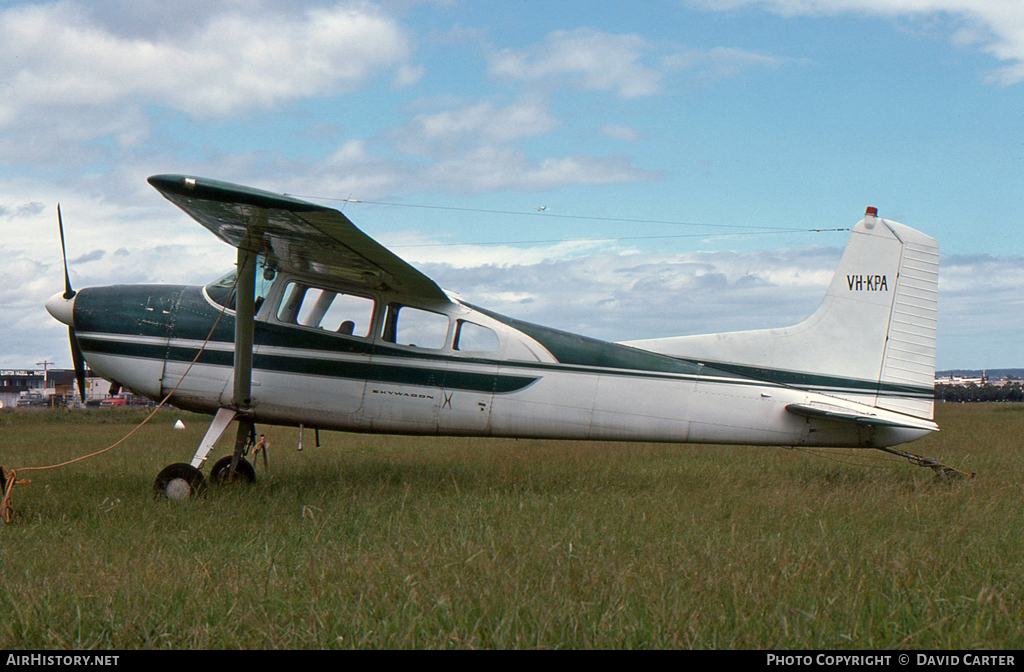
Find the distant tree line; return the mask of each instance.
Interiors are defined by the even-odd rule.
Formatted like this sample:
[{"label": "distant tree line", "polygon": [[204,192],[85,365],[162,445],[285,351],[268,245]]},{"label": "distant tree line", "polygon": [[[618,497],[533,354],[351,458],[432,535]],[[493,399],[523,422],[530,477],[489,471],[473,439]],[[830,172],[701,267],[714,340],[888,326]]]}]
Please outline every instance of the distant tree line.
[{"label": "distant tree line", "polygon": [[1012,380],[1000,385],[988,383],[980,385],[972,383],[967,385],[958,385],[936,384],[934,389],[936,401],[954,402],[1024,402],[1024,388],[1021,381]]}]

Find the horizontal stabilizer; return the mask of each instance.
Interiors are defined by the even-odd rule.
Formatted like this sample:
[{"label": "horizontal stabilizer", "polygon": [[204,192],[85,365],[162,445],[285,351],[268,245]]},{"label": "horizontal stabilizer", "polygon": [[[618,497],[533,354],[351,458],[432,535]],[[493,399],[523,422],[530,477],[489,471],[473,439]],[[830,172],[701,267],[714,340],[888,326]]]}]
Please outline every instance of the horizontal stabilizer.
[{"label": "horizontal stabilizer", "polygon": [[790,404],[785,407],[786,411],[802,417],[823,418],[831,420],[877,426],[916,429],[936,430],[937,427],[934,422],[919,419],[908,416],[895,416],[895,414],[887,414],[883,417],[875,413],[867,412],[862,412],[842,406],[816,403],[812,404]]}]

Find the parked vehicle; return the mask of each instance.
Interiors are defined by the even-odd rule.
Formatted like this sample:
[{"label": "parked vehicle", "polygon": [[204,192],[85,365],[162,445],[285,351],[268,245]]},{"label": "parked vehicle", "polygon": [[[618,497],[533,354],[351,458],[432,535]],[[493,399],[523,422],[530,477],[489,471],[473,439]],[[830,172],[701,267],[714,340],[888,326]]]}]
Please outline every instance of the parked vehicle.
[{"label": "parked vehicle", "polygon": [[23,395],[18,399],[17,408],[28,408],[35,407],[44,408],[48,406],[49,404],[47,399],[41,395],[29,393]]},{"label": "parked vehicle", "polygon": [[128,407],[128,402],[124,397],[120,396],[116,396],[100,401],[100,408]]},{"label": "parked vehicle", "polygon": [[144,396],[129,393],[125,393],[102,400],[98,405],[102,408],[116,408],[139,407],[153,407],[157,404],[150,399]]}]

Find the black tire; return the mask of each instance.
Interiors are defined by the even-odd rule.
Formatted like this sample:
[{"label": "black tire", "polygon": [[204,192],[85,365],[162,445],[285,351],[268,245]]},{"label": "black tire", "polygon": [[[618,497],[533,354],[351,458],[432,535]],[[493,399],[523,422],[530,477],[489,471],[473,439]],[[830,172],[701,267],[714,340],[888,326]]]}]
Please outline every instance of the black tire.
[{"label": "black tire", "polygon": [[182,500],[203,495],[206,489],[206,482],[201,472],[189,464],[183,463],[176,463],[164,468],[158,475],[153,487],[155,497],[166,497],[173,500]]},{"label": "black tire", "polygon": [[219,485],[229,483],[254,483],[256,475],[253,465],[243,458],[240,458],[233,476],[229,475],[232,456],[225,456],[216,462],[211,470],[210,476],[210,480],[214,483]]}]

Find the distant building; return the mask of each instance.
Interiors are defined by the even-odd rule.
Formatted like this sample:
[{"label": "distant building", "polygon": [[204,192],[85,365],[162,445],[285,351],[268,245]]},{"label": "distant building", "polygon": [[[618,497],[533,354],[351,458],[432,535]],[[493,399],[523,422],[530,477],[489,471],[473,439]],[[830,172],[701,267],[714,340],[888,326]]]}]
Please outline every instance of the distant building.
[{"label": "distant building", "polygon": [[939,384],[959,386],[965,386],[972,385],[980,386],[988,382],[987,378],[983,377],[968,377],[950,376],[948,377],[940,377],[935,379],[935,383]]},{"label": "distant building", "polygon": [[110,396],[111,383],[105,379],[93,373],[87,369],[86,376],[86,401],[99,400],[104,400]]},{"label": "distant building", "polygon": [[964,387],[973,385],[979,387],[987,385],[993,385],[998,387],[1020,380],[1017,376],[1007,373],[999,375],[990,376],[987,371],[981,371],[979,375],[956,375],[948,372],[941,375],[937,374],[934,380],[935,385],[940,385]]},{"label": "distant building", "polygon": [[0,370],[0,408],[14,408],[19,400],[23,394],[36,394],[43,396],[45,389],[45,376],[43,370],[21,370]]},{"label": "distant building", "polygon": [[[0,371],[0,409],[13,408],[24,398],[40,399],[44,401],[43,405],[50,405],[49,401],[52,396],[57,395],[71,403],[81,403],[74,369],[6,369]],[[93,399],[101,400],[107,398],[109,390],[109,383],[86,369],[86,400]]]},{"label": "distant building", "polygon": [[69,398],[77,393],[77,384],[74,370],[56,369],[49,369],[46,373],[46,390],[51,394],[56,394]]}]

